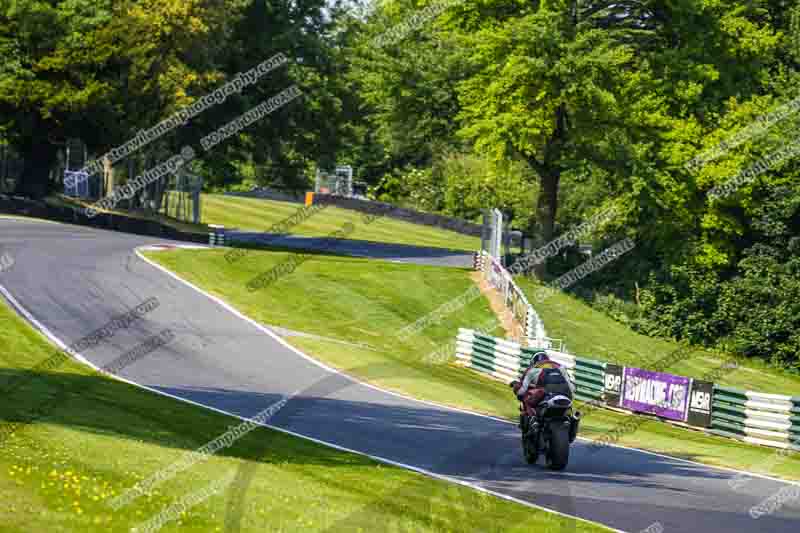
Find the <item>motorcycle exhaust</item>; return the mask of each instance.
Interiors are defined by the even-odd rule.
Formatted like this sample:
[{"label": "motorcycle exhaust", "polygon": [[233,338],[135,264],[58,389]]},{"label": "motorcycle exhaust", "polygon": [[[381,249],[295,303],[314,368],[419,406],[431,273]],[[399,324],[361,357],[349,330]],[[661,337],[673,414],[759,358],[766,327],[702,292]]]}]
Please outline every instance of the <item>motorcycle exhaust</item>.
[{"label": "motorcycle exhaust", "polygon": [[573,443],[577,436],[578,430],[579,425],[581,417],[581,413],[579,411],[575,411],[570,419],[571,423],[569,433],[569,442]]}]

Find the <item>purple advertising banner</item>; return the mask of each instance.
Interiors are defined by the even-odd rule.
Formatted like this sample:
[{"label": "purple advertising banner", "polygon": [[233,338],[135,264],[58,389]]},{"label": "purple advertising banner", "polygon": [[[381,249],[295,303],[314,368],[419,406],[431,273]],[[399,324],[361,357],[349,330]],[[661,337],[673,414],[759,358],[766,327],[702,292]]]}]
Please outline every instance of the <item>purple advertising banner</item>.
[{"label": "purple advertising banner", "polygon": [[686,417],[691,380],[690,378],[635,368],[626,367],[624,371],[623,390],[621,406],[632,411],[650,413],[665,418],[681,421],[685,421]]}]

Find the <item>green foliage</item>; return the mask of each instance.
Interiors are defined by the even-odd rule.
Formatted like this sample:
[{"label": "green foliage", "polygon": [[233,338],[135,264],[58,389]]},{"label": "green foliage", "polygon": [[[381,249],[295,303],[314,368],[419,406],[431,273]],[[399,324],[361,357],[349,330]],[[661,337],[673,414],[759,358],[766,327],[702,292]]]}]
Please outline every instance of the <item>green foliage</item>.
[{"label": "green foliage", "polygon": [[402,176],[403,186],[408,193],[408,199],[410,203],[422,211],[429,212],[437,212],[442,210],[444,206],[443,198],[445,191],[444,185],[440,177],[436,176],[431,168],[425,169],[412,169]]},{"label": "green foliage", "polygon": [[729,205],[730,220],[736,220],[740,228],[736,239],[731,241],[731,248],[735,253],[736,263],[723,269],[702,264],[707,250],[700,245],[694,266],[687,264],[671,267],[670,275],[651,282],[643,300],[646,318],[641,324],[642,331],[652,334],[681,338],[763,359],[773,364],[798,368],[800,348],[798,329],[800,262],[800,187],[795,180],[793,185],[780,186],[755,184],[745,207]]},{"label": "green foliage", "polygon": [[392,0],[377,5],[367,24],[353,23],[361,30],[351,49],[349,75],[360,102],[361,115],[354,117],[352,127],[358,134],[362,148],[356,156],[355,166],[363,169],[360,178],[375,185],[387,172],[403,172],[408,168],[429,168],[442,151],[459,148],[462,142],[455,136],[460,124],[456,119],[459,109],[457,86],[465,77],[468,71],[463,48],[455,37],[439,30],[439,18],[417,27],[397,43],[389,42],[381,46],[375,45],[375,39],[386,35],[393,29],[402,28],[421,8],[416,1]]},{"label": "green foliage", "polygon": [[796,258],[784,264],[765,250],[756,247],[750,256],[738,264],[741,274],[721,282],[712,271],[694,271],[684,267],[675,267],[675,275],[661,283],[653,283],[645,293],[643,319],[633,324],[636,329],[651,335],[688,339],[693,342],[748,356],[760,358],[776,366],[783,366],[800,370],[800,362],[796,356],[800,351],[800,303],[800,261]]},{"label": "green foliage", "polygon": [[782,265],[778,259],[768,252],[759,253],[755,249],[753,256],[745,259],[739,265],[743,273],[723,286],[719,300],[719,318],[726,325],[725,336],[718,341],[721,346],[734,352],[762,358],[776,365],[792,365],[796,370],[800,370],[800,362],[796,356],[800,351],[800,284],[800,258],[796,257]]},{"label": "green foliage", "polygon": [[429,168],[412,168],[385,175],[376,186],[370,187],[369,196],[375,200],[403,205],[425,212],[437,212],[463,219],[476,221],[480,220],[482,211],[487,206],[498,207],[512,219],[515,227],[528,228],[533,222],[536,187],[531,183],[528,170],[523,163],[495,163],[484,157],[456,152],[446,152]]},{"label": "green foliage", "polygon": [[709,344],[708,340],[717,337],[721,330],[714,322],[720,288],[720,281],[715,271],[682,265],[672,267],[668,275],[658,280],[651,279],[647,289],[643,293],[642,300],[645,315],[652,321],[641,325],[638,329],[651,335],[688,340],[697,344]]},{"label": "green foliage", "polygon": [[368,195],[373,200],[407,206],[425,212],[443,212],[445,191],[441,177],[431,169],[408,168],[394,173],[387,173],[376,185],[369,188]]},{"label": "green foliage", "polygon": [[238,94],[234,94],[142,150],[135,158],[146,158],[145,167],[188,144],[197,145],[200,138],[296,82],[302,88],[303,97],[254,124],[221,145],[195,168],[212,188],[239,182],[237,163],[250,160],[259,167],[260,181],[281,181],[290,185],[305,185],[309,161],[330,159],[347,137],[339,118],[350,106],[344,77],[335,75],[344,66],[341,44],[348,36],[335,33],[334,23],[340,18],[340,9],[321,0],[290,3],[255,0],[153,0],[113,2],[20,0],[0,2],[0,52],[9,52],[0,56],[0,133],[22,152],[28,164],[20,186],[23,192],[40,196],[53,186],[47,181],[58,147],[69,137],[83,138],[92,154],[100,155],[134,137],[139,130],[151,127],[230,80],[235,74],[248,70],[281,51],[291,63],[272,72]]},{"label": "green foliage", "polygon": [[407,192],[400,177],[390,173],[386,173],[375,186],[371,186],[368,190],[367,195],[370,199],[382,202],[400,204],[404,202]]},{"label": "green foliage", "polygon": [[530,172],[523,164],[511,162],[494,163],[486,158],[470,154],[448,153],[438,162],[434,170],[442,176],[444,197],[444,213],[470,220],[480,219],[482,209],[491,206],[502,210],[515,226],[526,230],[532,221],[537,190],[535,185],[531,183]]}]

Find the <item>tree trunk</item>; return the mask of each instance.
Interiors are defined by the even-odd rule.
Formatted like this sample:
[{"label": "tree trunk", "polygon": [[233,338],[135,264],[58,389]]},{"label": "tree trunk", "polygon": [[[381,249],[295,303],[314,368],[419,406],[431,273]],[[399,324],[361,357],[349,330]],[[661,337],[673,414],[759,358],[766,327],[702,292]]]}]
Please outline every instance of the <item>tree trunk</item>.
[{"label": "tree trunk", "polygon": [[20,180],[16,186],[16,194],[27,196],[38,199],[46,196],[50,189],[50,172],[57,161],[57,147],[43,139],[33,139],[21,147],[21,155],[24,161],[24,166]]},{"label": "tree trunk", "polygon": [[537,217],[540,222],[542,230],[542,237],[545,244],[551,241],[555,235],[555,223],[558,206],[558,194],[560,178],[560,171],[552,171],[552,170],[540,176],[540,192],[537,205]]},{"label": "tree trunk", "polygon": [[[542,229],[543,245],[549,243],[555,236],[555,223],[558,206],[558,197],[561,169],[559,165],[568,134],[568,119],[565,105],[561,104],[556,110],[554,118],[555,126],[553,133],[544,148],[543,161],[539,162],[534,158],[531,163],[538,173],[540,180],[540,192],[537,204],[537,217]],[[541,263],[535,269],[536,275],[542,280],[546,272],[546,263]]]},{"label": "tree trunk", "polygon": [[[154,183],[154,198],[153,196],[154,206],[153,208],[156,214],[161,210],[168,183],[172,176],[171,174],[168,175],[158,180]],[[180,178],[176,175],[175,179],[177,180]]]},{"label": "tree trunk", "polygon": [[[560,178],[560,171],[556,170],[548,169],[540,174],[540,191],[537,203],[537,218],[540,224],[542,240],[541,246],[545,245],[555,238],[555,223],[558,205],[558,194]],[[547,273],[546,260],[534,266],[534,273],[540,279],[544,279]]]}]

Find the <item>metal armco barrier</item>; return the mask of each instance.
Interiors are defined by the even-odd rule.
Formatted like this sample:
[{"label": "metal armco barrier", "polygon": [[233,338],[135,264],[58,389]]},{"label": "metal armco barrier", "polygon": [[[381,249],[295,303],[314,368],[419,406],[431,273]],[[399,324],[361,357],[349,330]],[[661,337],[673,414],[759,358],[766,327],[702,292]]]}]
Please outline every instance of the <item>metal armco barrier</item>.
[{"label": "metal armco barrier", "polygon": [[800,451],[800,399],[782,395],[766,394],[723,387],[715,386],[713,394],[711,432],[718,435],[734,438],[755,444],[781,448],[788,448]]}]

